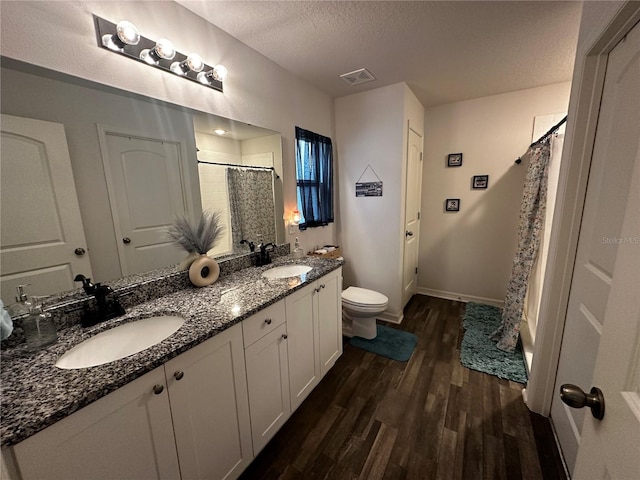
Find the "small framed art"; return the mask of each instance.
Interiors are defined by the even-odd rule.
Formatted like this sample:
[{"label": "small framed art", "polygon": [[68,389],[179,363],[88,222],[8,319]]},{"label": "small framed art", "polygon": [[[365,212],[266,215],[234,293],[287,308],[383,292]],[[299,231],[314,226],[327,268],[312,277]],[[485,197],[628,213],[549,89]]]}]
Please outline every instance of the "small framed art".
[{"label": "small framed art", "polygon": [[489,175],[476,175],[478,176],[473,176],[472,187],[474,189],[484,189],[488,188],[488,185]]},{"label": "small framed art", "polygon": [[460,199],[446,199],[445,204],[445,211],[450,212],[455,212],[459,211],[460,207]]},{"label": "small framed art", "polygon": [[462,165],[463,155],[462,153],[451,153],[453,154],[448,154],[447,159],[447,166],[450,167],[457,167]]}]

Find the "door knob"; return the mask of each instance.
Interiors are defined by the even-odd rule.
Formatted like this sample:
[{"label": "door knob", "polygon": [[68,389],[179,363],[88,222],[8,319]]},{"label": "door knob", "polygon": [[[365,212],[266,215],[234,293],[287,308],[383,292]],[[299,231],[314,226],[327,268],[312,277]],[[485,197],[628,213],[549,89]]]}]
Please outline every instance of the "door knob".
[{"label": "door knob", "polygon": [[131,239],[129,237],[125,237],[122,239],[123,243],[127,244],[131,243]]},{"label": "door knob", "polygon": [[411,231],[406,231],[405,234],[406,237],[411,237],[413,236],[413,232]]},{"label": "door knob", "polygon": [[605,405],[604,396],[601,390],[596,387],[592,387],[589,394],[585,393],[582,389],[577,386],[570,384],[563,384],[560,389],[560,398],[564,403],[573,408],[582,408],[586,406],[589,407],[594,418],[601,420],[603,419],[605,411]]},{"label": "door knob", "polygon": [[81,256],[85,254],[86,252],[84,248],[79,247],[75,249],[74,252],[77,256]]}]

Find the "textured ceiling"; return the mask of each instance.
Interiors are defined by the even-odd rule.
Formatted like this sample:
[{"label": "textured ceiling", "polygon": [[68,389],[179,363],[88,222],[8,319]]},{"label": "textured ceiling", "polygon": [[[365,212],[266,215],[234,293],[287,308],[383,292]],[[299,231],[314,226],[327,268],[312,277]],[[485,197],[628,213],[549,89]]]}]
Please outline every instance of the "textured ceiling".
[{"label": "textured ceiling", "polygon": [[[407,83],[425,107],[571,80],[581,8],[581,2],[544,1],[281,1],[209,1],[176,0],[181,4],[286,69],[335,98],[403,81]],[[339,75],[365,67],[376,77],[375,81],[353,86],[340,79]]]}]

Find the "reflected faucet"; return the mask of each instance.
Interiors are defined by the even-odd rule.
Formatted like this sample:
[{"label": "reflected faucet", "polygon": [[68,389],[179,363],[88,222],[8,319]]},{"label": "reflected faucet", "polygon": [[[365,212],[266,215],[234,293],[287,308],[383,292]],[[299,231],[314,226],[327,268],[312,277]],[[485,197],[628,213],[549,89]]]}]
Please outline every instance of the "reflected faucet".
[{"label": "reflected faucet", "polygon": [[258,246],[259,251],[256,262],[256,266],[260,266],[267,265],[271,263],[271,258],[269,252],[273,251],[276,246],[272,243],[260,243]]},{"label": "reflected faucet", "polygon": [[[126,311],[119,302],[113,290],[110,286],[99,283],[93,284],[90,279],[79,273],[73,280],[77,282],[82,282],[84,291],[89,295],[93,295],[96,300],[96,309],[86,309],[82,317],[82,326],[87,327],[92,326],[104,321],[124,315]],[[113,294],[113,298],[108,300],[108,296]]]},{"label": "reflected faucet", "polygon": [[240,241],[240,244],[247,244],[250,250],[250,252],[254,252],[255,250],[255,244],[251,241],[244,239]]}]

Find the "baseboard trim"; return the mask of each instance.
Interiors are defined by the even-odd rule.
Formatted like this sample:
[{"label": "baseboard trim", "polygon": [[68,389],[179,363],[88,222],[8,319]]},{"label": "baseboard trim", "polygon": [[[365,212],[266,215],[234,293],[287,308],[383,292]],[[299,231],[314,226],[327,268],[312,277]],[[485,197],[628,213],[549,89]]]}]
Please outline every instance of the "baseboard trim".
[{"label": "baseboard trim", "polygon": [[463,294],[459,293],[436,290],[425,288],[418,288],[416,293],[449,300],[460,301],[467,303],[471,302],[488,304],[500,307],[504,307],[504,301],[500,300]]},{"label": "baseboard trim", "polygon": [[403,312],[398,313],[400,314],[395,314],[385,311],[380,315],[376,317],[377,319],[390,323],[397,324],[401,324],[403,320],[404,316]]}]

